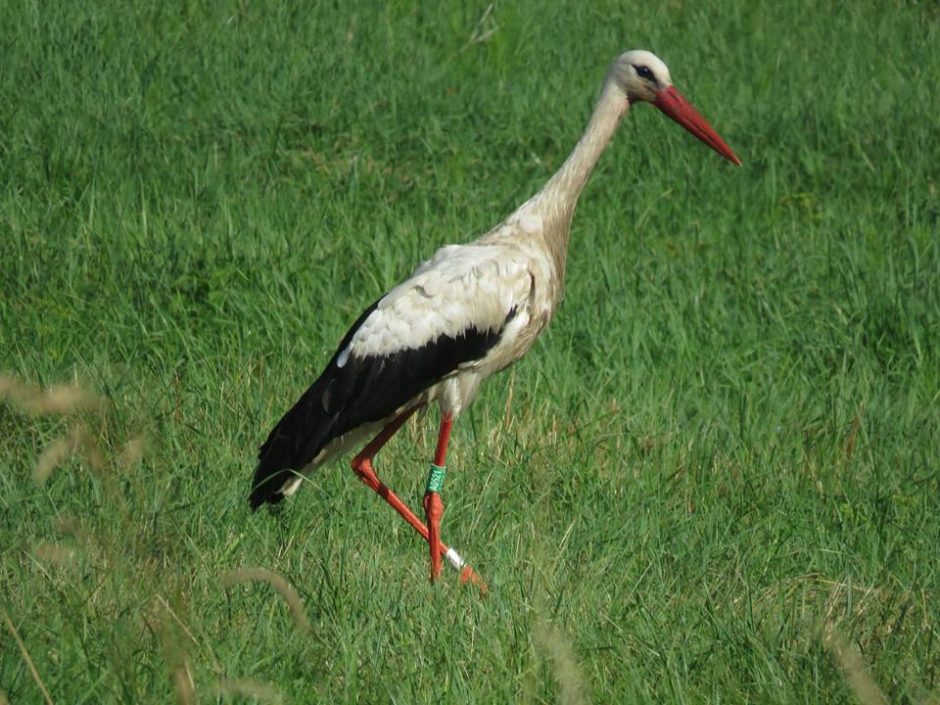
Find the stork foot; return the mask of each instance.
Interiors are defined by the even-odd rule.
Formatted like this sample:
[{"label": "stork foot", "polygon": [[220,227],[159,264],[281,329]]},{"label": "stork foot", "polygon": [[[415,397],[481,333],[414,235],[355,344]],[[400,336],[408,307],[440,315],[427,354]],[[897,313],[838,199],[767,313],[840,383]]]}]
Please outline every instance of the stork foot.
[{"label": "stork foot", "polygon": [[466,565],[461,572],[460,579],[461,583],[466,584],[468,583],[477,587],[481,595],[485,596],[488,592],[488,587],[486,583],[469,565]]},{"label": "stork foot", "polygon": [[[432,507],[432,516],[437,515],[437,522],[431,522],[434,526],[435,536],[432,540],[432,532],[427,525],[418,518],[397,495],[380,480],[375,472],[370,459],[364,458],[357,458],[353,465],[356,474],[363,483],[377,494],[397,512],[424,539],[428,541],[431,554],[432,570],[432,580],[440,575],[442,563],[442,559],[446,559],[455,570],[460,571],[460,582],[476,586],[482,594],[487,594],[488,586],[471,567],[465,564],[459,553],[440,540],[440,520],[443,514],[443,504],[438,493],[432,493],[438,498],[434,504],[440,509]],[[433,572],[435,563],[434,558],[436,554],[436,573]],[[429,503],[424,507],[427,514]]]},{"label": "stork foot", "polygon": [[433,466],[425,499],[425,512],[429,524],[423,523],[396,494],[380,480],[372,464],[373,457],[416,409],[412,409],[403,413],[378,434],[352,461],[352,468],[360,480],[388,504],[424,539],[428,541],[431,557],[431,581],[439,576],[444,557],[460,574],[460,582],[475,585],[483,595],[487,592],[486,583],[467,565],[456,551],[442,542],[440,538],[440,523],[444,508],[439,492],[442,486],[444,471],[443,463],[451,423],[449,419],[443,420],[436,460],[439,466]]}]

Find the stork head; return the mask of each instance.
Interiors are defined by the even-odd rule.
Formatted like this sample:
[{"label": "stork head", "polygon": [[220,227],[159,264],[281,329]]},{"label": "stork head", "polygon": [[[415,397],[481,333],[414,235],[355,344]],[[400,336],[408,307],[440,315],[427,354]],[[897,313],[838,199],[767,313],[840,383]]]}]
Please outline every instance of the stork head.
[{"label": "stork head", "polygon": [[624,94],[630,103],[649,102],[732,163],[740,165],[741,161],[722,139],[684,96],[674,88],[667,65],[650,51],[634,50],[622,54],[615,59],[611,67],[609,77]]}]

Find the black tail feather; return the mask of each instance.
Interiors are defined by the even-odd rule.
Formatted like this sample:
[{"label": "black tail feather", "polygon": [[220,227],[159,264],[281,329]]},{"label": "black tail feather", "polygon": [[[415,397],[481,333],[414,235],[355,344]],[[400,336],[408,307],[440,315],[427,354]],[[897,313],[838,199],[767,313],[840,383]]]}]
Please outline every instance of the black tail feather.
[{"label": "black tail feather", "polygon": [[284,476],[288,471],[283,470],[277,471],[265,478],[259,480],[259,476],[263,475],[263,470],[260,462],[255,472],[255,478],[249,498],[249,500],[252,511],[256,510],[262,505],[266,503],[275,504],[284,499],[284,495],[279,491],[286,479]]},{"label": "black tail feather", "polygon": [[[346,334],[323,373],[280,420],[259,450],[258,463],[254,475],[249,501],[253,511],[265,503],[278,503],[284,498],[281,488],[291,475],[302,470],[336,434],[331,434],[338,417],[337,411],[330,412],[330,388],[339,369],[336,364],[339,354],[349,343],[356,330],[377,306],[376,301],[364,311]],[[334,404],[331,409],[340,408]]]},{"label": "black tail feather", "polygon": [[306,391],[296,403],[282,418],[274,428],[260,449],[249,498],[251,509],[255,510],[264,503],[276,503],[285,498],[281,490],[285,483],[303,469],[332,437],[330,433],[336,420],[336,416],[327,412],[322,406],[323,388],[329,386],[330,381],[325,374]]}]

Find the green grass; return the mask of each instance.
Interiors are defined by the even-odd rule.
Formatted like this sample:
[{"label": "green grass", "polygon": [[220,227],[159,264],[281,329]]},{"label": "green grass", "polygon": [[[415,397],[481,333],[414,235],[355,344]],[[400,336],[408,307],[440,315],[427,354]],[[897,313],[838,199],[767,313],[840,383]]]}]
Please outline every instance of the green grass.
[{"label": "green grass", "polygon": [[[57,703],[280,702],[787,703],[881,701],[856,685],[869,676],[893,703],[935,703],[940,691],[940,132],[940,13],[931,2],[780,3],[497,3],[482,23],[488,2],[360,9],[231,3],[46,3],[10,0],[0,30],[0,361],[7,400],[0,413],[0,701]],[[486,599],[448,578],[429,586],[425,547],[339,463],[316,476],[281,511],[249,514],[246,499],[256,449],[270,426],[315,376],[358,311],[442,244],[474,238],[536,190],[568,154],[586,120],[607,63],[622,48],[652,48],[670,64],[674,79],[745,161],[735,170],[649,107],[631,113],[585,191],[574,225],[566,300],[551,328],[525,361],[489,383],[454,432],[444,534],[491,583]],[[435,431],[431,414],[408,428],[378,459],[379,472],[417,506]],[[29,391],[8,388],[13,379],[42,387],[78,379],[104,406],[65,413],[29,413]],[[272,569],[296,588],[309,624],[303,629],[276,589],[231,570]],[[37,462],[63,436],[73,446],[44,483],[33,479]]]}]

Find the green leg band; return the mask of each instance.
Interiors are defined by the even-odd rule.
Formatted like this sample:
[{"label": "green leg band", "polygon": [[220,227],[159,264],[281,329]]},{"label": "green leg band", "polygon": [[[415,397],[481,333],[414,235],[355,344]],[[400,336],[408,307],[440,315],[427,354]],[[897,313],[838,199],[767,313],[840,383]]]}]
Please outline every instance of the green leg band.
[{"label": "green leg band", "polygon": [[426,485],[426,492],[433,492],[440,493],[442,489],[446,471],[446,467],[442,466],[438,466],[432,463]]}]

